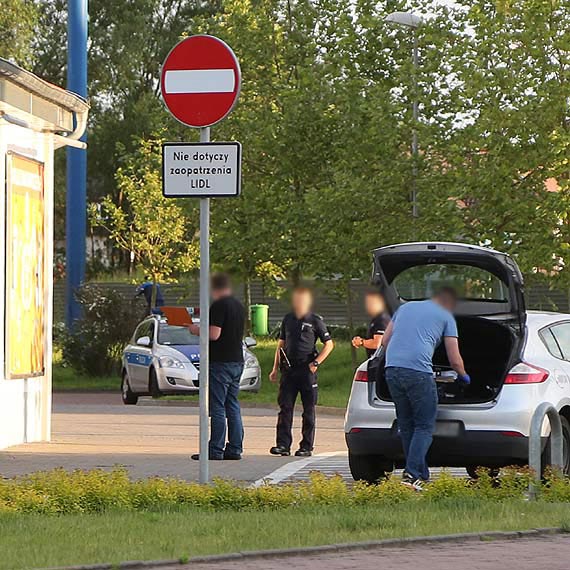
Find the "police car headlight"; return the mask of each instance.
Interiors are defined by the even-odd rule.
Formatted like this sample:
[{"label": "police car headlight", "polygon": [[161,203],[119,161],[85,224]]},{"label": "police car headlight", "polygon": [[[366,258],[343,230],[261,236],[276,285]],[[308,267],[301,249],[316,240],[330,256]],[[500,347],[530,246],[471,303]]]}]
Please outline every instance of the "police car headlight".
[{"label": "police car headlight", "polygon": [[163,356],[158,359],[161,367],[170,368],[184,368],[184,365],[182,361],[176,358],[169,356]]},{"label": "police car headlight", "polygon": [[257,366],[257,360],[253,357],[249,357],[245,360],[244,364],[244,368],[252,368]]}]

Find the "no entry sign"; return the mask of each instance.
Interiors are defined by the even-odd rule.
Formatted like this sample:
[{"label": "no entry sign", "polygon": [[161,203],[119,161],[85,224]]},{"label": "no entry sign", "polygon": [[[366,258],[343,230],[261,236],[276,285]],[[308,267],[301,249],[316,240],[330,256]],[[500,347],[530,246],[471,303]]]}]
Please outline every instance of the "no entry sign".
[{"label": "no entry sign", "polygon": [[241,81],[241,74],[238,61],[230,47],[220,39],[206,35],[196,35],[183,40],[172,49],[164,62],[161,74],[161,89],[164,102],[173,116],[184,124],[193,127],[206,127],[217,123],[229,114],[235,104],[239,94]]}]

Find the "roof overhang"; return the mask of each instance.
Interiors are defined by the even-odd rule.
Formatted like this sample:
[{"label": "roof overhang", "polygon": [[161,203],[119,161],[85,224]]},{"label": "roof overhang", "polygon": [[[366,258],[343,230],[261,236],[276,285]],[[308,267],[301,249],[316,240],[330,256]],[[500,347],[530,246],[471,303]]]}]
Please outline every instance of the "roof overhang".
[{"label": "roof overhang", "polygon": [[69,144],[73,141],[77,141],[82,135],[85,129],[89,105],[87,101],[78,95],[50,83],[0,57],[0,117],[10,122],[45,132],[54,132],[59,139],[69,139]]}]

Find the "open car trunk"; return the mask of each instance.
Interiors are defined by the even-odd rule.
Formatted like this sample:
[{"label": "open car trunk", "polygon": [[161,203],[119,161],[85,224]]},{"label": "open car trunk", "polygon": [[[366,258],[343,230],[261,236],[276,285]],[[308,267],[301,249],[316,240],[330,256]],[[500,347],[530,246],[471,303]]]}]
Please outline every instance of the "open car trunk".
[{"label": "open car trunk", "polygon": [[[393,314],[403,303],[428,299],[442,286],[452,287],[459,297],[455,313],[458,329],[460,350],[467,370],[471,378],[471,385],[464,388],[457,385],[453,380],[444,346],[439,346],[434,354],[433,363],[441,403],[478,403],[492,401],[500,391],[508,371],[518,361],[525,332],[526,313],[524,300],[522,275],[514,260],[507,255],[488,248],[466,244],[439,242],[423,242],[391,245],[375,249],[373,279],[383,292],[388,310]],[[377,378],[377,394],[381,399],[390,400],[390,394],[382,373]]]},{"label": "open car trunk", "polygon": [[[440,403],[445,404],[457,404],[480,403],[492,401],[500,391],[507,373],[517,360],[520,353],[520,344],[518,335],[514,334],[511,326],[507,323],[497,322],[484,318],[465,316],[458,316],[456,319],[458,328],[460,349],[466,368],[471,378],[471,385],[460,390],[455,383],[446,381],[446,373],[449,369],[449,364],[443,344],[438,347],[434,355],[433,361]],[[381,379],[375,388],[380,399],[392,401],[384,375]]]}]

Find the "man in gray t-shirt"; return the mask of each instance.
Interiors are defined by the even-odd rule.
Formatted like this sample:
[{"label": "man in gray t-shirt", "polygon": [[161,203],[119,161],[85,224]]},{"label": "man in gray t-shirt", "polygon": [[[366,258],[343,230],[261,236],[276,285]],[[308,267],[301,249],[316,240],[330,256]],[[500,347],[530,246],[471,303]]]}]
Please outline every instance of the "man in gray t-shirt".
[{"label": "man in gray t-shirt", "polygon": [[426,456],[431,446],[437,411],[438,396],[432,368],[432,360],[435,349],[443,340],[451,367],[458,373],[458,381],[468,384],[471,380],[466,373],[458,345],[458,336],[456,322],[451,312],[455,307],[458,297],[453,289],[446,287],[439,290],[431,300],[409,302],[400,307],[393,316],[382,341],[386,349],[386,379],[395,405],[399,431],[406,459],[403,483],[419,491],[429,478]]}]

